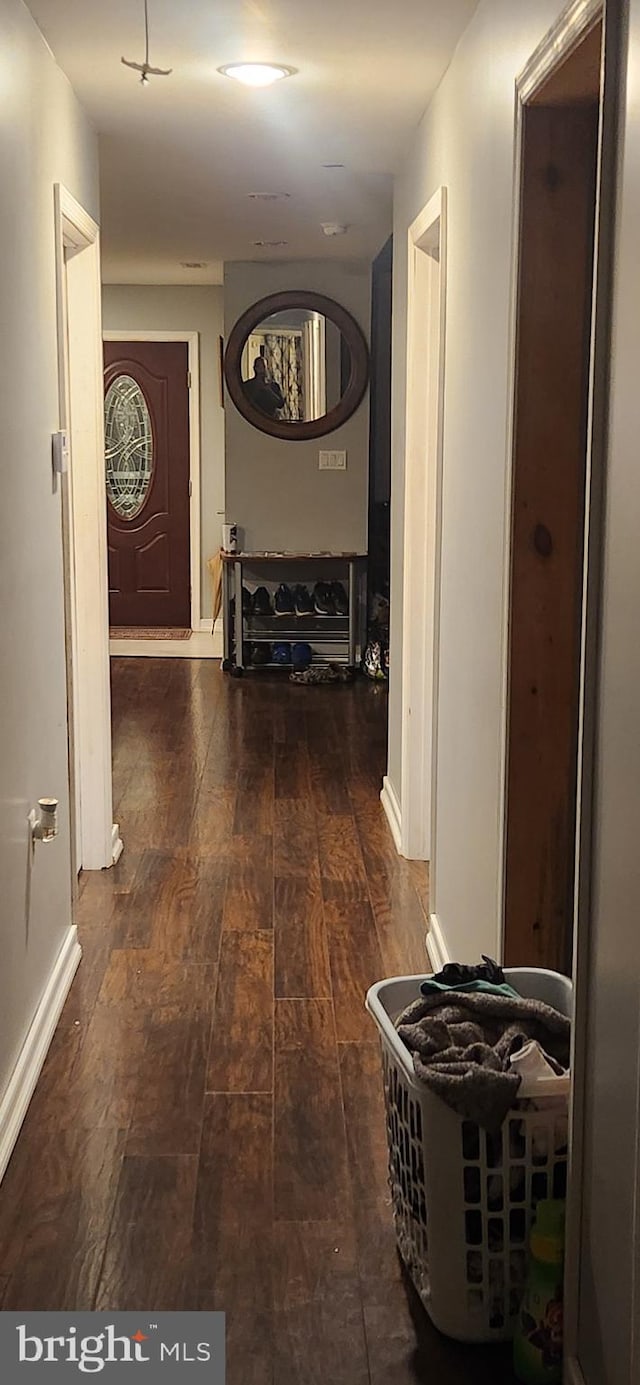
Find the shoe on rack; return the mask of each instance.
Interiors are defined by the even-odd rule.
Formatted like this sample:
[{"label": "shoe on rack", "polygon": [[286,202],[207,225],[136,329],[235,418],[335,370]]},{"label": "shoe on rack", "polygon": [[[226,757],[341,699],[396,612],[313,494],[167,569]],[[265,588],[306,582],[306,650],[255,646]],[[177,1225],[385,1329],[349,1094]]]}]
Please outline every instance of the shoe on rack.
[{"label": "shoe on rack", "polygon": [[282,642],[276,642],[272,648],[272,661],[274,664],[287,665],[291,665],[291,644]]},{"label": "shoe on rack", "polygon": [[335,607],[330,583],[323,582],[319,582],[315,584],[313,596],[314,602],[314,610],[317,615],[324,616],[330,616],[335,615]]},{"label": "shoe on rack", "polygon": [[298,616],[306,616],[313,615],[314,611],[314,604],[313,599],[307,587],[300,584],[294,588],[294,593],[295,611]]},{"label": "shoe on rack", "polygon": [[253,615],[260,618],[272,616],[272,608],[270,595],[266,587],[260,586],[253,592],[252,608]]},{"label": "shoe on rack", "polygon": [[349,606],[347,594],[343,584],[338,581],[331,582],[331,593],[333,600],[336,615],[346,617],[349,613]]},{"label": "shoe on rack", "polygon": [[253,646],[251,662],[253,666],[262,666],[270,663],[272,657],[270,644],[260,643],[255,643]]},{"label": "shoe on rack", "polygon": [[291,653],[291,659],[293,667],[296,671],[302,671],[306,669],[311,665],[313,658],[313,651],[311,646],[305,642],[298,642],[293,645]]},{"label": "shoe on rack", "polygon": [[276,616],[281,617],[293,616],[295,612],[294,596],[290,588],[285,584],[281,584],[278,588],[275,595],[275,612]]},{"label": "shoe on rack", "polygon": [[250,616],[252,609],[252,595],[248,588],[244,586],[242,588],[242,606],[243,616],[247,617]]}]

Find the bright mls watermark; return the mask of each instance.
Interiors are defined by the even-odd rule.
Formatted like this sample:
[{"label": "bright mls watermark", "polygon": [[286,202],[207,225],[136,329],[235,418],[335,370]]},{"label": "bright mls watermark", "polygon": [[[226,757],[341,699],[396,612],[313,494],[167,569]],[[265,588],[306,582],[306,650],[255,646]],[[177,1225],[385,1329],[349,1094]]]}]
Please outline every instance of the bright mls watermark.
[{"label": "bright mls watermark", "polygon": [[52,1385],[69,1385],[73,1380],[99,1376],[104,1385],[117,1381],[123,1385],[132,1380],[163,1385],[196,1385],[198,1378],[205,1385],[225,1385],[225,1314],[209,1312],[114,1313],[84,1312],[2,1312],[0,1316],[0,1369],[3,1379],[45,1380]]}]

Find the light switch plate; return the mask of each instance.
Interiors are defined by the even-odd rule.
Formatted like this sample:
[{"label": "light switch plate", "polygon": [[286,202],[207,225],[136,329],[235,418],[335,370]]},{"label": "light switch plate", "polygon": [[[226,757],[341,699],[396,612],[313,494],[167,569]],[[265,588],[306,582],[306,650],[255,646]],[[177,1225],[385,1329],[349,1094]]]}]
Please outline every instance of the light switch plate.
[{"label": "light switch plate", "polygon": [[346,470],[347,464],[347,456],[346,451],[327,451],[321,450],[319,453],[319,469],[324,470]]}]

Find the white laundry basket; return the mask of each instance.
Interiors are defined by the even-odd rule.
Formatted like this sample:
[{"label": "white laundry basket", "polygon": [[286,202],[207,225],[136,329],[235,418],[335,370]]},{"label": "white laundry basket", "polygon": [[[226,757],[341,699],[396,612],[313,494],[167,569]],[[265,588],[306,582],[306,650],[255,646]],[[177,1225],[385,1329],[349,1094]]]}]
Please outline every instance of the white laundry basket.
[{"label": "white laundry basket", "polygon": [[[518,1100],[497,1135],[489,1134],[475,1123],[465,1121],[415,1077],[412,1056],[395,1031],[394,1021],[418,995],[423,975],[388,979],[371,987],[365,1001],[381,1035],[389,1158],[389,1175],[398,1248],[423,1303],[436,1327],[451,1338],[472,1342],[504,1341],[512,1336],[526,1278],[528,1238],[536,1204],[542,1198],[566,1195],[569,1078],[521,1084]],[[506,969],[505,978],[520,995],[545,1001],[570,1018],[572,1013],[572,984],[558,973],[533,969]]]}]

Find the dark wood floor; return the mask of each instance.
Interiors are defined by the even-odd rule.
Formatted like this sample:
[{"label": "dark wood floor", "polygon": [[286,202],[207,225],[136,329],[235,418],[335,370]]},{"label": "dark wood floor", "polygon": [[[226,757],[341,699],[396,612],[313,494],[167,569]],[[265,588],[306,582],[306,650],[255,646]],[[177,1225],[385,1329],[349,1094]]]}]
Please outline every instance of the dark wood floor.
[{"label": "dark wood floor", "polygon": [[264,676],[230,682],[212,661],[121,659],[113,663],[114,777],[116,808],[127,849],[116,869],[83,878],[78,908],[82,961],[0,1194],[0,1288],[5,1309],[219,1308],[228,1314],[228,1385],[407,1385],[510,1381],[504,1352],[458,1347],[435,1333],[401,1276],[388,1201],[379,1051],[362,999],[368,985],[385,974],[425,969],[426,872],[397,857],[377,797],[385,761],[386,693],[374,686],[303,688]]}]

